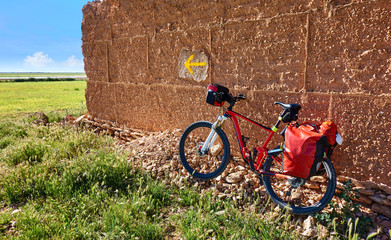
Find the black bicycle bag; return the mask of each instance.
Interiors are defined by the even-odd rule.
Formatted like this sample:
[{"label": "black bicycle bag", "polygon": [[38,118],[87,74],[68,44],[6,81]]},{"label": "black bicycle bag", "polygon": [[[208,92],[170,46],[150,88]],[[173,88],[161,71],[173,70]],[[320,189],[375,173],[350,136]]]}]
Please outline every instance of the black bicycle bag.
[{"label": "black bicycle bag", "polygon": [[207,87],[206,103],[210,104],[214,106],[222,106],[226,100],[227,97],[226,97],[229,92],[229,89],[225,87],[218,84],[212,84]]}]

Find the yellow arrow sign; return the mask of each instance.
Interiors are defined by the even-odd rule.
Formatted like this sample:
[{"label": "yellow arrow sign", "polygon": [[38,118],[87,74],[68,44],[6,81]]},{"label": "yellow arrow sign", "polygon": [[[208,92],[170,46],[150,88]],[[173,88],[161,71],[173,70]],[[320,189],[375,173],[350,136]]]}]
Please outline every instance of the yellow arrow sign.
[{"label": "yellow arrow sign", "polygon": [[193,60],[194,56],[194,54],[190,56],[184,64],[184,65],[190,73],[191,74],[193,74],[194,73],[192,69],[191,70],[191,66],[205,66],[208,64],[205,62],[190,62]]}]

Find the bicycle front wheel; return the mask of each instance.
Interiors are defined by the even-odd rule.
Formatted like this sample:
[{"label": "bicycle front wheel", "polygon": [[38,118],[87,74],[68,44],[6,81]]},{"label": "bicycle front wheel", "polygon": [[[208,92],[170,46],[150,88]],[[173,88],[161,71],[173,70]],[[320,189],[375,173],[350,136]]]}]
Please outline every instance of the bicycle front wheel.
[{"label": "bicycle front wheel", "polygon": [[[263,181],[267,192],[273,201],[282,207],[290,210],[296,214],[310,214],[321,211],[331,200],[334,194],[336,187],[336,174],[333,166],[329,158],[322,160],[319,171],[309,179],[294,178],[290,179],[275,176],[263,175]],[[283,173],[281,162],[277,161],[278,157],[274,159],[269,156],[265,163],[264,170],[266,173],[271,171],[279,173]]]},{"label": "bicycle front wheel", "polygon": [[224,132],[218,126],[215,131],[211,136],[208,143],[207,142],[205,151],[201,151],[210,134],[212,129],[212,123],[204,121],[200,121],[192,124],[185,130],[181,137],[179,145],[179,153],[181,161],[185,169],[194,177],[205,180],[214,178],[220,175],[224,171],[228,164],[229,160],[230,149],[228,140]]}]

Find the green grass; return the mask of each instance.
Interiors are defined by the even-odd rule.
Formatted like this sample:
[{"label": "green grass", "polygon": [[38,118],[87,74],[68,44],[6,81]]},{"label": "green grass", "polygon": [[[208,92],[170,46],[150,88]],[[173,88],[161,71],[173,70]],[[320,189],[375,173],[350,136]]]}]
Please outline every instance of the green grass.
[{"label": "green grass", "polygon": [[282,214],[271,223],[262,220],[260,207],[256,212],[241,211],[237,203],[230,200],[221,200],[210,193],[199,194],[200,190],[188,185],[182,188],[165,185],[137,169],[134,169],[129,158],[130,153],[116,147],[112,138],[107,136],[97,135],[90,131],[53,123],[48,126],[31,125],[24,121],[0,121],[0,239],[136,239],[168,239],[178,236],[187,239],[295,239],[295,234],[281,226],[281,222],[286,222]]},{"label": "green grass", "polygon": [[85,98],[84,93],[86,86],[86,81],[67,81],[65,82],[22,82],[18,83],[12,82],[0,82],[0,118],[9,115],[13,116],[25,113],[42,111],[46,112],[53,111],[78,108],[85,103]]}]

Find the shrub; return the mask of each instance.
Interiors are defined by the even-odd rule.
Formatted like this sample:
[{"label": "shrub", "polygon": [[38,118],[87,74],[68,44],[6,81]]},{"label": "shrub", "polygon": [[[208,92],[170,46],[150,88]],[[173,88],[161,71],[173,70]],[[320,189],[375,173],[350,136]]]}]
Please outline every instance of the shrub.
[{"label": "shrub", "polygon": [[[342,183],[344,184],[344,188],[340,194],[336,194],[343,204],[342,206],[331,201],[329,205],[331,212],[323,212],[315,214],[315,218],[321,223],[327,226],[335,232],[348,232],[352,226],[352,219],[356,219],[356,215],[359,211],[359,205],[352,200],[358,198],[357,194],[358,190],[353,190],[353,188],[351,180],[347,180],[349,181]],[[356,221],[354,227],[358,229],[358,234],[362,234],[366,233],[369,228],[373,225],[372,220],[368,217],[358,217]]]}]

